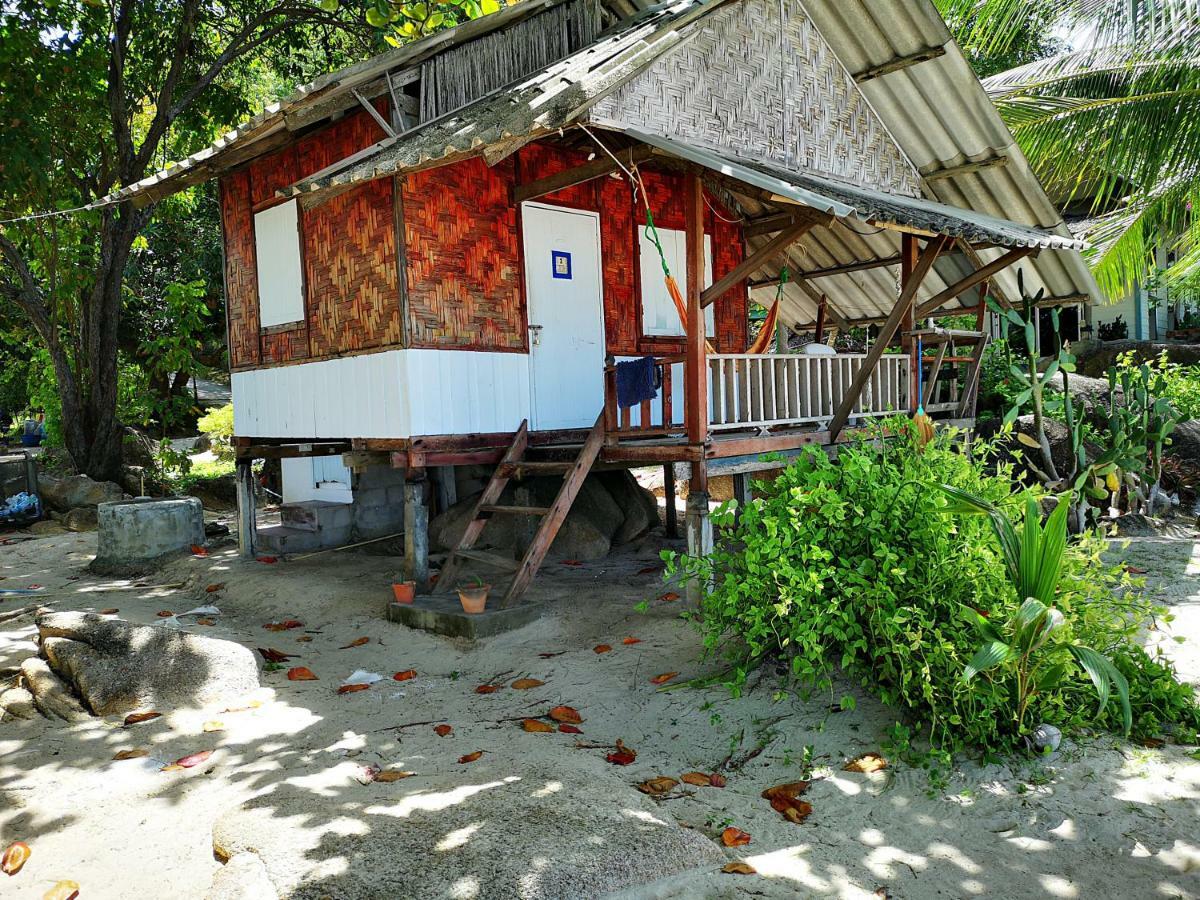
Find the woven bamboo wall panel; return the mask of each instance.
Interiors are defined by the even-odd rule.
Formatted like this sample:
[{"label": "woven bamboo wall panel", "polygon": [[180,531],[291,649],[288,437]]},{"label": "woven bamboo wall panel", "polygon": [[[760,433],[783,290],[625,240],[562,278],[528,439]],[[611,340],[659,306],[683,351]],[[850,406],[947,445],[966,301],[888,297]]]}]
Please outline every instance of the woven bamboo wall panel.
[{"label": "woven bamboo wall panel", "polygon": [[478,158],[406,176],[402,184],[405,242],[409,342],[412,347],[449,347],[497,350],[525,350],[526,336],[522,299],[519,241],[516,211],[510,201],[509,188],[514,182],[514,161],[510,159],[490,168]]},{"label": "woven bamboo wall panel", "polygon": [[254,235],[250,201],[251,181],[249,172],[244,170],[221,178],[220,184],[225,250],[225,277],[230,364],[233,369],[259,364],[259,323]]},{"label": "woven bamboo wall panel", "polygon": [[602,264],[604,283],[604,312],[607,352],[617,355],[638,355],[639,349],[640,325],[638,299],[639,270],[637,259],[638,248],[631,187],[628,180],[600,179],[598,188],[601,232]]},{"label": "woven bamboo wall panel", "polygon": [[307,326],[303,324],[286,330],[263,333],[261,336],[262,360],[264,364],[277,364],[305,360],[310,357]]},{"label": "woven bamboo wall panel", "polygon": [[275,192],[298,180],[301,176],[297,146],[293,144],[274,153],[263,157],[251,163],[249,169],[251,184],[251,205],[256,206],[275,200]]},{"label": "woven bamboo wall panel", "polygon": [[681,48],[656,61],[647,70],[595,106],[594,115],[731,153],[744,149],[790,168],[812,170],[860,185],[920,197],[919,176],[888,133],[797,0],[784,0],[783,92],[781,97],[780,7],[778,0],[743,0],[705,17],[695,36]]}]

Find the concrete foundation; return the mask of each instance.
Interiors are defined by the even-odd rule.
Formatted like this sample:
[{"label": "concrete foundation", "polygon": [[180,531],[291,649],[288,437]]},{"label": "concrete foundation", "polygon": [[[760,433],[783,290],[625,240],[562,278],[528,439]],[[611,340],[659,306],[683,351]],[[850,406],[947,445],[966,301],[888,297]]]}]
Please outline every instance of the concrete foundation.
[{"label": "concrete foundation", "polygon": [[165,555],[189,550],[192,545],[203,545],[205,541],[202,503],[198,498],[185,497],[165,500],[136,500],[104,503],[98,504],[98,554],[91,567],[97,571],[120,571],[142,568]]},{"label": "concrete foundation", "polygon": [[[464,613],[456,593],[418,597],[413,604],[388,603],[387,620],[442,635],[474,640],[517,629],[534,621],[541,615],[541,605],[527,602],[508,609],[489,606],[483,613],[471,615]],[[489,604],[500,602],[494,592],[489,599]]]}]

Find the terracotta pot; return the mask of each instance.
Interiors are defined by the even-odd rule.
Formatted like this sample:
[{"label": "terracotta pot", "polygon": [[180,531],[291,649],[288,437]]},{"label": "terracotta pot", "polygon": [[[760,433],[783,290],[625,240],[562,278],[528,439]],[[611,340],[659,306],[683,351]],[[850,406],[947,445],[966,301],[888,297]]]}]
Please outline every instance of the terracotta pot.
[{"label": "terracotta pot", "polygon": [[394,598],[397,603],[409,604],[413,603],[415,595],[415,581],[405,581],[392,583]]},{"label": "terracotta pot", "polygon": [[491,585],[483,585],[478,587],[464,587],[458,588],[458,593],[464,612],[468,614],[481,614],[485,608],[488,594],[490,591]]}]

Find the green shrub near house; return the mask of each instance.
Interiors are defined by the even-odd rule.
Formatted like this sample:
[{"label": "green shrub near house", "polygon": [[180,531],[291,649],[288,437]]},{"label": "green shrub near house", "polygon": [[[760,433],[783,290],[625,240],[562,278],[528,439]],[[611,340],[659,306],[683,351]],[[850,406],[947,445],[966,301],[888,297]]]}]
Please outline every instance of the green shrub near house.
[{"label": "green shrub near house", "polygon": [[[1023,602],[1010,583],[997,539],[985,517],[945,515],[950,501],[935,485],[946,484],[988,500],[1017,520],[1028,492],[1017,487],[1007,464],[985,463],[988,448],[977,445],[969,456],[943,431],[922,451],[909,436],[908,420],[897,419],[883,425],[895,438],[842,445],[836,462],[814,448],[790,464],[775,481],[755,483],[756,498],[735,516],[733,503],[725,506],[712,518],[719,534],[716,551],[707,559],[668,556],[669,569],[704,578],[713,585],[697,618],[708,651],[725,657],[732,665],[730,684],[736,691],[751,669],[769,659],[785,659],[794,678],[807,687],[827,690],[838,671],[918,725],[935,747],[1007,749],[1017,746],[1025,730],[1043,721],[1072,732],[1087,727],[1122,730],[1122,712],[1115,698],[1098,708],[1095,688],[1082,667],[1068,660],[1056,684],[1034,694],[1019,726],[1015,687],[1000,670],[967,679],[963,674],[979,647],[978,616],[1001,622],[1012,621]],[[1060,638],[1090,647],[1110,658],[1128,682],[1134,735],[1152,734],[1168,723],[1193,731],[1198,719],[1190,687],[1179,685],[1171,665],[1140,647],[1139,636],[1164,612],[1144,600],[1126,570],[1101,558],[1107,542],[1097,534],[1086,534],[1067,545],[1054,605],[1064,616]]]}]

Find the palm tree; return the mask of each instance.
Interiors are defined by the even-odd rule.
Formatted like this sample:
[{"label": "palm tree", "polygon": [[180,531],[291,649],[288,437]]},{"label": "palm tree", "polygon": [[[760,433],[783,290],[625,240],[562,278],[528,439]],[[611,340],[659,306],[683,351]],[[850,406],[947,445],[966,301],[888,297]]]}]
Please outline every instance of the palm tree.
[{"label": "palm tree", "polygon": [[1200,225],[1191,213],[1200,196],[1200,0],[934,0],[966,53],[972,60],[1002,58],[1050,23],[1066,43],[1046,57],[986,76],[983,83],[1039,176],[1064,206],[1083,207],[1092,218],[1084,237],[1092,244],[1089,261],[1103,291],[1118,297],[1156,271],[1154,252],[1166,240],[1176,259],[1164,276],[1169,283],[1200,272]]}]

